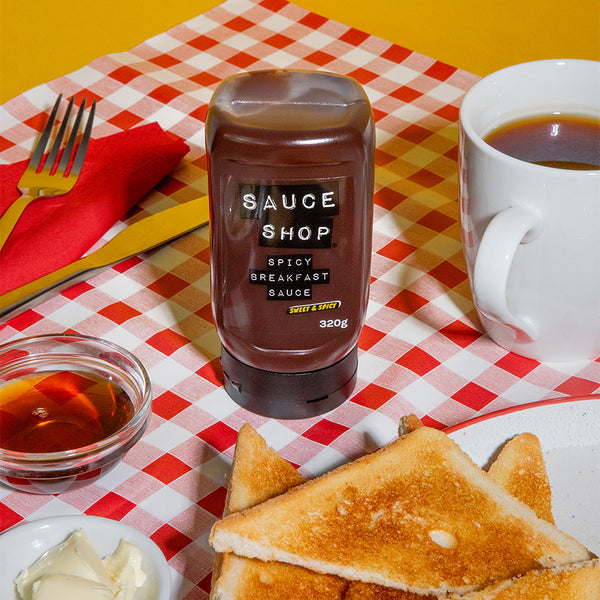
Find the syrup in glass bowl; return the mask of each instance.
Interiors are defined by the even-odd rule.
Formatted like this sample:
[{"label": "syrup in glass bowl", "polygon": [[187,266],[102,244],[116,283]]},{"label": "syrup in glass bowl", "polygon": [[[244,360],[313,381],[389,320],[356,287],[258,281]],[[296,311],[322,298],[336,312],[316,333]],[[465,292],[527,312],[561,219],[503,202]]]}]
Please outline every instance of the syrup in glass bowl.
[{"label": "syrup in glass bowl", "polygon": [[4,449],[22,452],[44,453],[70,450],[98,442],[120,430],[133,417],[134,409],[132,400],[119,384],[93,374],[68,371],[49,371],[26,375],[10,382],[3,387],[0,399],[0,444]]},{"label": "syrup in glass bowl", "polygon": [[122,457],[143,435],[151,416],[151,383],[146,369],[133,354],[113,343],[93,337],[68,334],[57,334],[25,338],[0,345],[0,481],[14,488],[31,493],[54,494],[86,485],[114,467]]}]

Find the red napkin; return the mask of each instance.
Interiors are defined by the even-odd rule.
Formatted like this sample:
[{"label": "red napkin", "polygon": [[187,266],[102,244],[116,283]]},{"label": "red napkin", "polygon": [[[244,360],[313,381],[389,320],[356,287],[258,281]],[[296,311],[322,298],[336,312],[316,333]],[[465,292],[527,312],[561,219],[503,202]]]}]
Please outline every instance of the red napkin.
[{"label": "red napkin", "polygon": [[[73,190],[62,196],[54,198],[39,198],[27,207],[0,253],[0,295],[81,258],[95,243],[166,175],[173,170],[189,149],[183,141],[174,139],[165,133],[158,124],[152,123],[106,137],[90,141],[81,174]],[[28,160],[9,165],[0,165],[0,215],[19,195],[17,185]]]}]

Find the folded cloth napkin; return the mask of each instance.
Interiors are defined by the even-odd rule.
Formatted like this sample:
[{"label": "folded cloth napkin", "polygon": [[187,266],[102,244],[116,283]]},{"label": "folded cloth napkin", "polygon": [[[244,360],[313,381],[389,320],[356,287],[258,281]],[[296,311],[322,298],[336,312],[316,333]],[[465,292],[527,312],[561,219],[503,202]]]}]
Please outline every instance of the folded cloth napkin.
[{"label": "folded cloth napkin", "polygon": [[[119,220],[166,175],[173,170],[190,148],[181,140],[171,138],[156,122],[133,129],[90,141],[84,165],[75,187],[67,194],[53,198],[41,198],[31,203],[24,212],[0,253],[0,294],[21,286],[80,258]],[[20,195],[17,186],[28,160],[8,165],[0,165],[0,215]]]}]

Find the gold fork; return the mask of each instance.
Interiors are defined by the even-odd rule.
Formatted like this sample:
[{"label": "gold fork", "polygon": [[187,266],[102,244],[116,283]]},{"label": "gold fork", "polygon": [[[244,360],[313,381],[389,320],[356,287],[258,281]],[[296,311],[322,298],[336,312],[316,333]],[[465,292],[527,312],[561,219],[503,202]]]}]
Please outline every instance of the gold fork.
[{"label": "gold fork", "polygon": [[[0,248],[2,248],[26,207],[32,202],[41,197],[53,197],[65,194],[73,188],[80,174],[90,137],[95,111],[96,100],[93,102],[81,140],[75,152],[75,146],[84,112],[86,102],[85,98],[80,106],[71,131],[62,153],[60,161],[56,164],[67,129],[74,98],[72,97],[63,117],[61,125],[41,170],[42,161],[53,130],[57,121],[57,115],[62,97],[62,93],[57,99],[47,123],[35,147],[26,169],[17,186],[22,195],[12,203],[0,218]],[[68,168],[72,158],[72,166]]]}]

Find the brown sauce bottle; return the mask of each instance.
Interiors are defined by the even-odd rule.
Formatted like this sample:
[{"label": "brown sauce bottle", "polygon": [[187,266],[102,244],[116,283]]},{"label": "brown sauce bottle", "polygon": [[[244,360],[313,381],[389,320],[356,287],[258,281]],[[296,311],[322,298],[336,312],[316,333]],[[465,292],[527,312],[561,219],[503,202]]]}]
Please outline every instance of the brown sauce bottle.
[{"label": "brown sauce bottle", "polygon": [[350,77],[321,72],[296,70],[268,70],[230,76],[217,88],[209,105],[206,129],[211,211],[211,300],[217,330],[222,344],[221,360],[227,393],[238,403],[253,412],[277,418],[303,418],[329,411],[348,398],[356,382],[357,342],[365,317],[370,273],[374,172],[374,124],[370,104],[362,87]]}]

